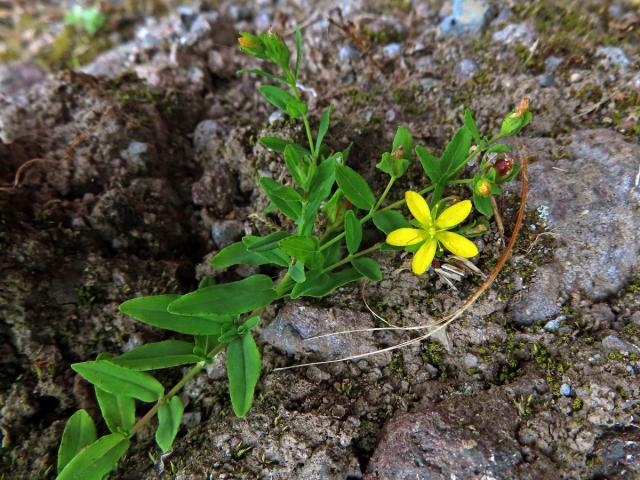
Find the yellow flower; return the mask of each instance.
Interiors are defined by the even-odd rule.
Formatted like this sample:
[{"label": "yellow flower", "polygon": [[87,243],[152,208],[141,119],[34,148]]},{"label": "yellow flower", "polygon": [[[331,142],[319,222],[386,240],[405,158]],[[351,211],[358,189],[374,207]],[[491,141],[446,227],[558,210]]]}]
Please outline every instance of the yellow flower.
[{"label": "yellow flower", "polygon": [[400,228],[389,233],[386,239],[387,243],[394,246],[408,246],[422,243],[421,247],[416,251],[412,263],[412,269],[415,274],[421,275],[428,269],[432,262],[439,244],[454,254],[462,257],[469,258],[478,254],[478,250],[474,243],[463,236],[448,230],[456,226],[465,220],[473,209],[470,201],[466,200],[457,203],[444,210],[434,221],[429,207],[422,195],[412,191],[406,191],[405,197],[408,208],[419,224],[421,228]]}]

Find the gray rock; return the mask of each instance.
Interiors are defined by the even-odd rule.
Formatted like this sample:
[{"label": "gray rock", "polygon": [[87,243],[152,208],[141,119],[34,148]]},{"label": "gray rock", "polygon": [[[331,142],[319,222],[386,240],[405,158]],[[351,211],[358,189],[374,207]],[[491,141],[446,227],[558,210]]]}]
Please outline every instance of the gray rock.
[{"label": "gray rock", "polygon": [[383,48],[383,53],[386,57],[390,59],[394,59],[400,56],[401,50],[401,45],[398,43],[392,43],[385,45]]},{"label": "gray rock", "polygon": [[465,34],[477,35],[483,31],[490,18],[492,11],[491,5],[484,0],[453,0],[452,5],[452,13],[442,20],[439,27],[441,34],[459,36]]},{"label": "gray rock", "polygon": [[221,221],[214,221],[211,227],[211,236],[218,248],[223,248],[238,240],[244,232],[244,227],[242,223],[236,220],[223,220]]},{"label": "gray rock", "polygon": [[360,57],[359,51],[351,46],[347,45],[340,46],[339,53],[338,52],[339,57],[342,62],[349,62],[356,59]]},{"label": "gray rock", "polygon": [[455,68],[455,74],[456,78],[460,83],[464,83],[471,79],[478,69],[476,62],[469,58],[465,58],[459,61]]},{"label": "gray rock", "polygon": [[509,45],[522,44],[528,47],[532,45],[536,38],[535,28],[528,23],[518,23],[516,24],[509,24],[504,29],[494,32],[492,36],[493,41]]},{"label": "gray rock", "polygon": [[229,212],[233,206],[233,199],[236,192],[236,185],[235,180],[228,170],[221,165],[216,164],[206,171],[200,179],[192,185],[192,196],[193,202],[197,205],[208,207],[218,214],[223,215]]},{"label": "gray rock", "polygon": [[640,267],[640,254],[635,230],[640,223],[640,211],[630,206],[637,203],[640,195],[633,182],[638,170],[637,160],[640,156],[640,146],[626,142],[623,136],[610,130],[577,131],[563,140],[564,154],[559,160],[547,155],[531,165],[529,175],[530,179],[540,179],[531,182],[527,203],[530,208],[546,212],[548,227],[553,230],[559,240],[550,262],[539,266],[531,284],[515,296],[511,303],[516,323],[527,324],[560,313],[560,305],[566,301],[571,292],[580,291],[590,300],[601,300],[616,292],[630,280],[635,270]]},{"label": "gray rock", "polygon": [[9,96],[16,94],[18,92],[26,89],[37,83],[39,83],[46,77],[46,72],[34,62],[30,61],[22,61],[18,62],[12,62],[0,65],[0,95]]},{"label": "gray rock", "polygon": [[558,316],[558,317],[546,323],[544,327],[544,330],[549,331],[556,331],[561,326],[561,322],[565,320],[567,316]]},{"label": "gray rock", "polygon": [[555,82],[555,77],[551,74],[543,74],[538,77],[538,82],[541,87],[546,88],[553,86]]},{"label": "gray rock", "polygon": [[630,343],[625,341],[614,335],[609,335],[602,340],[602,345],[605,351],[612,353],[640,353],[640,349],[634,345]]},{"label": "gray rock", "polygon": [[346,330],[373,327],[370,315],[351,310],[339,309],[327,309],[298,302],[287,303],[281,310],[276,317],[263,331],[263,339],[267,343],[290,355],[302,354],[307,355],[311,354],[316,358],[323,360],[334,359],[369,352],[375,350],[376,346],[370,333],[363,333],[331,336],[310,340],[310,338],[319,335]]},{"label": "gray rock", "polygon": [[564,58],[559,56],[552,55],[547,58],[546,58],[544,63],[546,72],[551,73],[555,72],[560,65],[564,60]]},{"label": "gray rock", "polygon": [[560,388],[560,393],[562,396],[569,397],[572,395],[572,391],[571,386],[567,383],[563,383]]},{"label": "gray rock", "polygon": [[598,47],[596,51],[596,57],[602,57],[602,64],[609,67],[618,68],[621,73],[625,73],[631,63],[623,49],[619,47]]}]

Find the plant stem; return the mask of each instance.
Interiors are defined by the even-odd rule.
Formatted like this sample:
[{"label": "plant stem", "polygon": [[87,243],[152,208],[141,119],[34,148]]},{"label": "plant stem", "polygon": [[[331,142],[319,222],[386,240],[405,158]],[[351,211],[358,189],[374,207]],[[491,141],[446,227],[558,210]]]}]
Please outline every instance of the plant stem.
[{"label": "plant stem", "polygon": [[[131,437],[141,430],[151,419],[156,414],[160,407],[174,396],[195,376],[205,367],[205,361],[200,361],[191,368],[184,376],[169,392],[162,396],[152,408],[137,422],[129,433],[129,437]],[[218,353],[226,346],[222,344],[216,347],[210,354],[212,356]]]},{"label": "plant stem", "polygon": [[364,250],[362,250],[354,254],[351,254],[334,264],[330,266],[325,268],[321,273],[325,273],[341,266],[349,262],[353,259],[367,254],[378,250],[382,247],[382,243],[378,243]]}]

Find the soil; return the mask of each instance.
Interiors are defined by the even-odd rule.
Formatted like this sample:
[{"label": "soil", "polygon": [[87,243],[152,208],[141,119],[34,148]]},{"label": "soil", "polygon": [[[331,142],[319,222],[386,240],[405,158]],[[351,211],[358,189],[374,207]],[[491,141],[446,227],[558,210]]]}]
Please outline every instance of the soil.
[{"label": "soil", "polygon": [[[400,123],[407,126],[419,144],[439,153],[470,107],[482,131],[493,132],[524,95],[530,97],[534,120],[514,143],[518,157],[531,161],[531,200],[515,251],[494,285],[469,312],[435,339],[361,360],[279,371],[274,368],[393,346],[412,336],[389,331],[305,343],[304,338],[347,328],[383,325],[371,310],[395,325],[419,325],[455,309],[482,281],[470,272],[451,286],[434,271],[418,279],[407,269],[409,258],[387,252],[376,255],[386,276],[380,284],[350,285],[323,300],[280,303],[269,308],[258,331],[264,366],[254,407],[244,420],[232,417],[221,358],[187,386],[182,396],[188,408],[172,452],[162,457],[149,427],[141,432],[112,478],[341,479],[375,478],[640,479],[639,407],[640,389],[640,250],[635,239],[640,222],[640,126],[640,18],[637,1],[553,1],[467,2],[486,6],[480,31],[443,34],[441,21],[453,12],[449,1],[354,1],[202,2],[196,7],[179,7],[176,2],[104,1],[107,25],[92,38],[63,25],[64,2],[42,1],[0,7],[7,30],[0,68],[0,407],[1,479],[54,478],[56,451],[66,419],[79,407],[100,418],[91,388],[68,365],[93,358],[100,352],[120,353],[143,343],[174,337],[125,317],[116,309],[122,301],[138,295],[188,292],[204,277],[232,281],[258,270],[256,266],[217,270],[206,261],[221,248],[246,234],[263,235],[287,219],[261,214],[269,202],[256,185],[260,175],[287,180],[284,162],[255,141],[266,133],[304,141],[301,126],[277,116],[256,90],[260,79],[234,72],[259,65],[236,50],[236,32],[275,29],[292,45],[295,25],[302,26],[305,52],[301,76],[316,128],[325,106],[335,105],[327,143],[338,151],[353,142],[349,162],[380,192],[385,181],[374,167]],[[485,274],[494,267],[500,247],[495,225],[478,242],[481,252],[475,265]],[[426,183],[417,161],[390,196],[391,201]],[[517,183],[499,200],[508,236],[519,204]],[[166,386],[181,377],[175,369],[158,375]],[[365,242],[379,235],[370,229]]]}]

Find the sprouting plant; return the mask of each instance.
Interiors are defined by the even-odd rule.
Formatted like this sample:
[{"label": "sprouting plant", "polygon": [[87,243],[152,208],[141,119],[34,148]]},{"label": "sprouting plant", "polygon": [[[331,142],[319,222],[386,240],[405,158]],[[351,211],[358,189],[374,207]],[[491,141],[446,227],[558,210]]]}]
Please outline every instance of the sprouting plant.
[{"label": "sprouting plant", "polygon": [[84,7],[78,4],[74,4],[69,12],[65,13],[65,24],[73,26],[77,26],[81,28],[86,32],[92,35],[96,33],[106,22],[106,16],[96,7]]},{"label": "sprouting plant", "polygon": [[[292,69],[290,50],[281,38],[273,32],[256,35],[243,32],[238,40],[242,51],[276,66],[276,74],[261,70],[243,70],[279,84],[261,86],[259,90],[266,100],[304,126],[307,146],[274,136],[260,138],[262,146],[281,154],[294,182],[286,185],[266,176],[258,181],[271,202],[265,214],[278,215],[283,227],[265,236],[248,236],[220,251],[211,262],[220,269],[242,264],[255,266],[270,265],[283,269],[276,279],[261,273],[227,283],[202,285],[196,291],[183,295],[157,295],[134,298],[121,304],[120,311],[151,326],[194,337],[191,341],[169,340],[143,345],[117,357],[103,352],[96,360],[73,364],[72,368],[95,387],[96,398],[109,433],[98,438],[94,420],[82,409],[70,417],[63,434],[58,456],[58,479],[100,480],[112,470],[128,448],[132,438],[157,416],[156,442],[164,453],[170,450],[179,428],[184,406],[177,393],[222,351],[226,351],[226,365],[232,410],[239,417],[246,415],[253,404],[255,388],[260,376],[261,358],[252,333],[266,307],[281,300],[325,297],[341,286],[362,279],[381,281],[383,272],[371,254],[378,251],[414,251],[413,272],[423,275],[435,257],[445,250],[464,257],[473,257],[479,252],[469,237],[481,235],[480,222],[458,227],[472,212],[472,202],[455,196],[442,197],[452,185],[470,185],[474,204],[480,213],[491,216],[482,199],[500,193],[499,185],[514,176],[518,166],[504,156],[511,147],[497,142],[518,132],[532,119],[524,103],[506,117],[499,133],[491,138],[481,137],[470,111],[465,111],[465,120],[438,159],[419,145],[415,150],[430,182],[418,192],[406,192],[404,200],[384,204],[395,182],[405,174],[414,159],[414,142],[407,128],[398,127],[390,151],[383,153],[377,168],[387,176],[387,185],[377,197],[365,179],[349,165],[348,149],[334,152],[323,142],[330,126],[331,105],[323,112],[314,135],[306,101],[300,93],[299,73],[302,56],[302,35],[296,31],[296,58]],[[149,371],[188,366],[184,377],[168,391]],[[363,226],[371,222],[387,236],[386,241],[363,242]],[[468,162],[480,157],[480,172],[471,178],[459,178]],[[137,420],[136,402],[154,404]],[[408,221],[400,209],[406,204],[415,219]],[[342,386],[347,395],[351,387]]]}]

